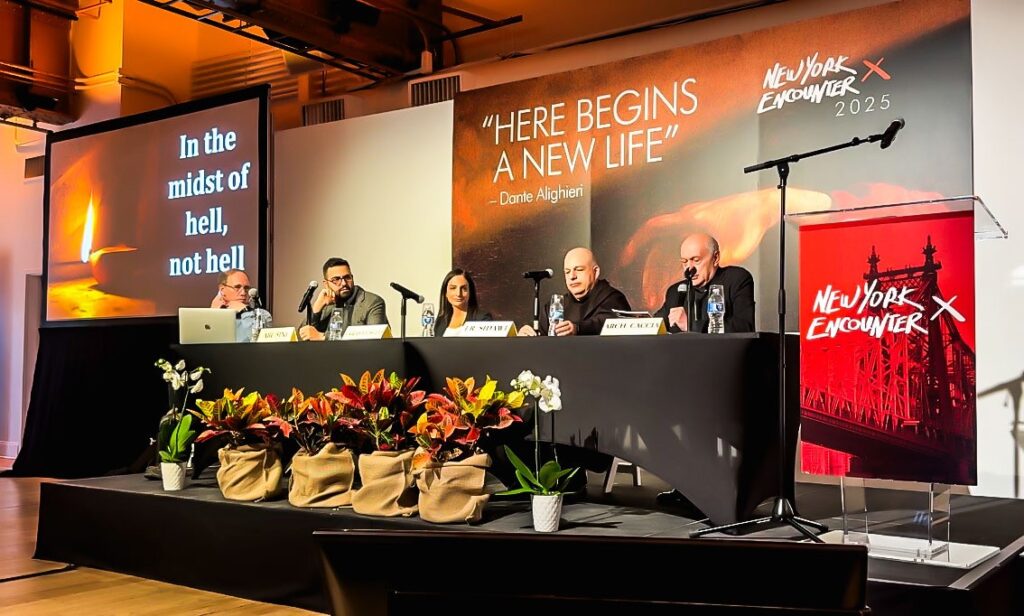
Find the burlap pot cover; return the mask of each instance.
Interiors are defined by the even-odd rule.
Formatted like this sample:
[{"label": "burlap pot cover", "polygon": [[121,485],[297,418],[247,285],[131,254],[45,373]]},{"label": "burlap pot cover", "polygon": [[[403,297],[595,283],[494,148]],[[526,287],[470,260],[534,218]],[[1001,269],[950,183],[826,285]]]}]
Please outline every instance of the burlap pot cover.
[{"label": "burlap pot cover", "polygon": [[258,446],[246,445],[236,448],[229,445],[219,450],[218,455],[221,466],[217,473],[217,482],[225,499],[240,501],[249,501],[270,500],[280,495],[283,470],[279,456],[274,449]]},{"label": "burlap pot cover", "polygon": [[359,514],[385,517],[402,516],[411,516],[417,512],[417,500],[411,468],[413,450],[400,452],[380,451],[358,457],[358,465],[362,486],[352,497],[353,510]]},{"label": "burlap pot cover", "polygon": [[288,497],[290,504],[297,507],[337,507],[350,505],[352,501],[352,489],[355,473],[355,465],[352,451],[341,447],[334,443],[330,443],[313,456],[303,451],[297,452],[291,462],[291,476]]},{"label": "burlap pot cover", "polygon": [[470,523],[479,521],[490,495],[484,493],[486,470],[492,464],[489,454],[478,454],[464,460],[435,465],[420,469],[415,472],[417,486],[419,490],[419,514],[422,519],[436,523]]}]

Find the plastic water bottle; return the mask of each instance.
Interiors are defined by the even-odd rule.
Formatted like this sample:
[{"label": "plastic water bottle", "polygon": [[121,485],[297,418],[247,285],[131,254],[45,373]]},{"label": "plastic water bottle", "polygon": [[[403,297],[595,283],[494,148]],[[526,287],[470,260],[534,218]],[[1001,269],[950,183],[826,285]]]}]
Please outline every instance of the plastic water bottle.
[{"label": "plastic water bottle", "polygon": [[563,299],[561,295],[556,294],[551,297],[549,308],[549,327],[548,336],[555,336],[555,326],[564,319],[564,310]]},{"label": "plastic water bottle", "polygon": [[422,328],[421,337],[433,337],[434,333],[435,315],[433,303],[428,302],[423,304],[421,315],[421,322]]},{"label": "plastic water bottle", "polygon": [[720,334],[724,333],[724,322],[725,306],[724,289],[722,285],[711,285],[707,302],[707,311],[709,322],[708,329],[708,333],[715,334]]},{"label": "plastic water bottle", "polygon": [[326,339],[329,341],[338,341],[342,340],[345,324],[344,314],[342,309],[336,308],[332,313],[329,321]]},{"label": "plastic water bottle", "polygon": [[250,333],[250,342],[257,342],[261,330],[266,326],[265,323],[264,310],[257,308],[252,311],[252,319]]}]

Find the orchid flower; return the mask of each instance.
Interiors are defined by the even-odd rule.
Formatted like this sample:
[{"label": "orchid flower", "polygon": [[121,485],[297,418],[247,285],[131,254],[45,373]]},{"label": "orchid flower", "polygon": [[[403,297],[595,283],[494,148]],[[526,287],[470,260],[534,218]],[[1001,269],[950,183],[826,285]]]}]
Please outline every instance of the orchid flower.
[{"label": "orchid flower", "polygon": [[162,379],[167,382],[173,391],[177,392],[183,388],[187,389],[181,403],[181,409],[177,407],[177,393],[172,397],[171,411],[176,413],[185,413],[189,394],[197,394],[203,390],[203,374],[211,371],[206,367],[198,367],[190,371],[186,370],[186,360],[180,360],[174,365],[162,358],[155,361],[155,366],[163,370]]}]

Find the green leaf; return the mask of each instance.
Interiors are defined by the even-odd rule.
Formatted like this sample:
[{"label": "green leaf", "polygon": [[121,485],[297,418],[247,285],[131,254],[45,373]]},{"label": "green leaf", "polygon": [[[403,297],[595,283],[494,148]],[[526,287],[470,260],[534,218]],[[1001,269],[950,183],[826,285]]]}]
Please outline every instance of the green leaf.
[{"label": "green leaf", "polygon": [[[197,432],[191,429],[192,418],[192,414],[185,414],[180,421],[173,425],[173,429],[169,433],[167,442],[160,449],[161,458],[165,461],[182,461],[191,443],[194,439]],[[174,422],[168,422],[169,425]]]},{"label": "green leaf", "polygon": [[534,493],[538,492],[535,489],[527,487],[522,487],[495,493],[495,496],[508,496],[521,494],[528,493]]},{"label": "green leaf", "polygon": [[518,475],[521,472],[523,476],[528,479],[531,484],[539,486],[541,484],[538,482],[536,477],[526,464],[513,452],[511,448],[506,445],[505,444],[504,449],[508,458],[515,468]]},{"label": "green leaf", "polygon": [[532,493],[536,493],[543,489],[532,478],[528,478],[522,474],[519,470],[515,470],[516,477],[522,488],[531,492]]},{"label": "green leaf", "polygon": [[157,445],[159,449],[163,449],[167,447],[170,441],[173,430],[175,426],[175,422],[170,415],[166,415],[161,419],[158,430],[157,441]]},{"label": "green leaf", "polygon": [[539,484],[547,491],[552,490],[555,486],[562,470],[558,462],[552,460],[545,463],[540,469],[538,479]]},{"label": "green leaf", "polygon": [[563,491],[572,477],[581,469],[577,467],[572,469],[567,469],[564,471],[569,473],[564,479],[561,483],[558,488],[559,491]]}]

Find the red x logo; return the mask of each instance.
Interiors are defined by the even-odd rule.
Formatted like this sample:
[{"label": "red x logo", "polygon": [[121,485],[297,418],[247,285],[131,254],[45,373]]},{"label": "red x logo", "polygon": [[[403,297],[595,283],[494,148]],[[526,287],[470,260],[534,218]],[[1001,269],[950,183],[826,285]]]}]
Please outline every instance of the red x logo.
[{"label": "red x logo", "polygon": [[861,81],[864,82],[874,73],[878,74],[883,80],[891,80],[891,75],[879,66],[884,62],[884,56],[873,63],[867,60],[862,61],[864,65],[868,67],[868,72],[863,77]]}]

